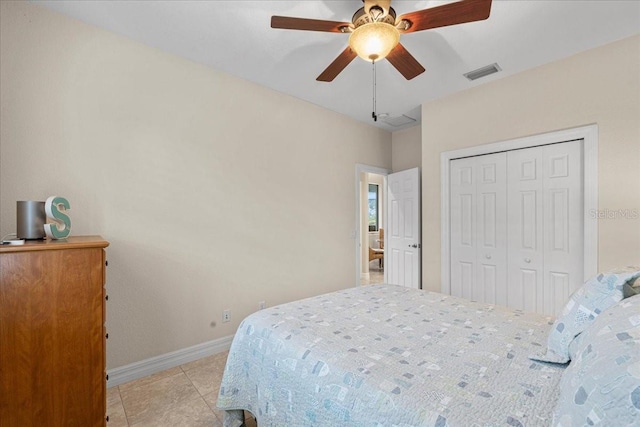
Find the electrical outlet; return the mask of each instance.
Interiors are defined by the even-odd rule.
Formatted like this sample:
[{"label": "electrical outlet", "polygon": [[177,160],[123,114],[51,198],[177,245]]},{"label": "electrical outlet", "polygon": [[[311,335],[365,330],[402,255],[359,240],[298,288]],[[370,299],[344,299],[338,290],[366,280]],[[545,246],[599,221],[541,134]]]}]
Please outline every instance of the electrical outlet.
[{"label": "electrical outlet", "polygon": [[229,309],[225,309],[223,312],[222,321],[225,322],[229,322],[230,320],[230,311]]},{"label": "electrical outlet", "polygon": [[262,310],[266,308],[266,302],[264,301],[260,301],[259,304],[259,310]]}]

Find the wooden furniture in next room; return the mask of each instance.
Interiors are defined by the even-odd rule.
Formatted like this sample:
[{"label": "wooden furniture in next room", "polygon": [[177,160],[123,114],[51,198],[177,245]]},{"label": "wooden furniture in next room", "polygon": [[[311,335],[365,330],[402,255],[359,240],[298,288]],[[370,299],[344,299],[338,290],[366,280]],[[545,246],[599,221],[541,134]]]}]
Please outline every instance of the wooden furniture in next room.
[{"label": "wooden furniture in next room", "polygon": [[106,395],[105,270],[105,249],[109,243],[98,236],[79,236],[57,241],[34,241],[19,245],[0,246],[0,418],[2,427],[58,426],[73,427],[106,426]]},{"label": "wooden furniture in next room", "polygon": [[384,231],[381,227],[379,230],[379,239],[375,240],[379,243],[379,248],[375,248],[369,247],[369,262],[377,259],[381,268],[384,260]]}]

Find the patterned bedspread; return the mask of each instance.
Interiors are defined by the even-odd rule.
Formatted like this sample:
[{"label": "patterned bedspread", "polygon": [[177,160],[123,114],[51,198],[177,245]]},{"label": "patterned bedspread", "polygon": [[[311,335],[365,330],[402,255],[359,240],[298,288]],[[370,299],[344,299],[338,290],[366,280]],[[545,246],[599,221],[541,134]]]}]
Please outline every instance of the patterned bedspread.
[{"label": "patterned bedspread", "polygon": [[218,399],[218,408],[225,410],[225,426],[240,426],[241,408],[255,414],[259,427],[278,426],[549,426],[558,396],[558,386],[564,366],[530,361],[528,355],[538,352],[545,343],[552,319],[539,315],[478,303],[447,295],[389,285],[360,286],[259,311],[249,316],[239,326],[230,351]]}]

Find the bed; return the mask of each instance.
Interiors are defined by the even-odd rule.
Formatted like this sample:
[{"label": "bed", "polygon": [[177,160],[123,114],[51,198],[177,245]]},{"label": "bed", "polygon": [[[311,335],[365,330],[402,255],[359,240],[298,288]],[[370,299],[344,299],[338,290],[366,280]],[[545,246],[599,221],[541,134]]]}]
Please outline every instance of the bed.
[{"label": "bed", "polygon": [[[532,360],[531,355],[544,353],[554,318],[470,301],[442,294],[387,285],[374,285],[354,288],[306,299],[260,311],[247,317],[238,328],[227,361],[218,399],[218,408],[225,411],[224,426],[231,427],[243,425],[243,410],[251,411],[260,427],[274,426],[552,426],[562,388],[563,375],[570,365]],[[633,339],[625,341],[639,345],[625,350],[640,353],[640,333],[633,329]],[[573,414],[572,402],[567,402],[569,414]],[[640,296],[638,296],[636,309],[640,316]],[[583,349],[577,346],[572,350],[580,354]],[[575,380],[564,387],[575,388]],[[640,423],[640,414],[631,420]],[[573,425],[570,420],[561,425]]]}]

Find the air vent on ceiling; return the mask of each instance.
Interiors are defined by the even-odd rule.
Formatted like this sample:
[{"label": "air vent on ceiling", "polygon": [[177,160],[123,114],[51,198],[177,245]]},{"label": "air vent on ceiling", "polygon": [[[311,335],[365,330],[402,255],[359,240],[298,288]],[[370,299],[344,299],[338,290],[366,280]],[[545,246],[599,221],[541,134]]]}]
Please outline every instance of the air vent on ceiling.
[{"label": "air vent on ceiling", "polygon": [[472,81],[501,71],[500,66],[496,63],[474,70],[464,74],[466,78]]},{"label": "air vent on ceiling", "polygon": [[398,127],[406,125],[415,122],[417,120],[405,115],[396,116],[392,116],[383,113],[378,116],[380,120],[394,127]]}]

